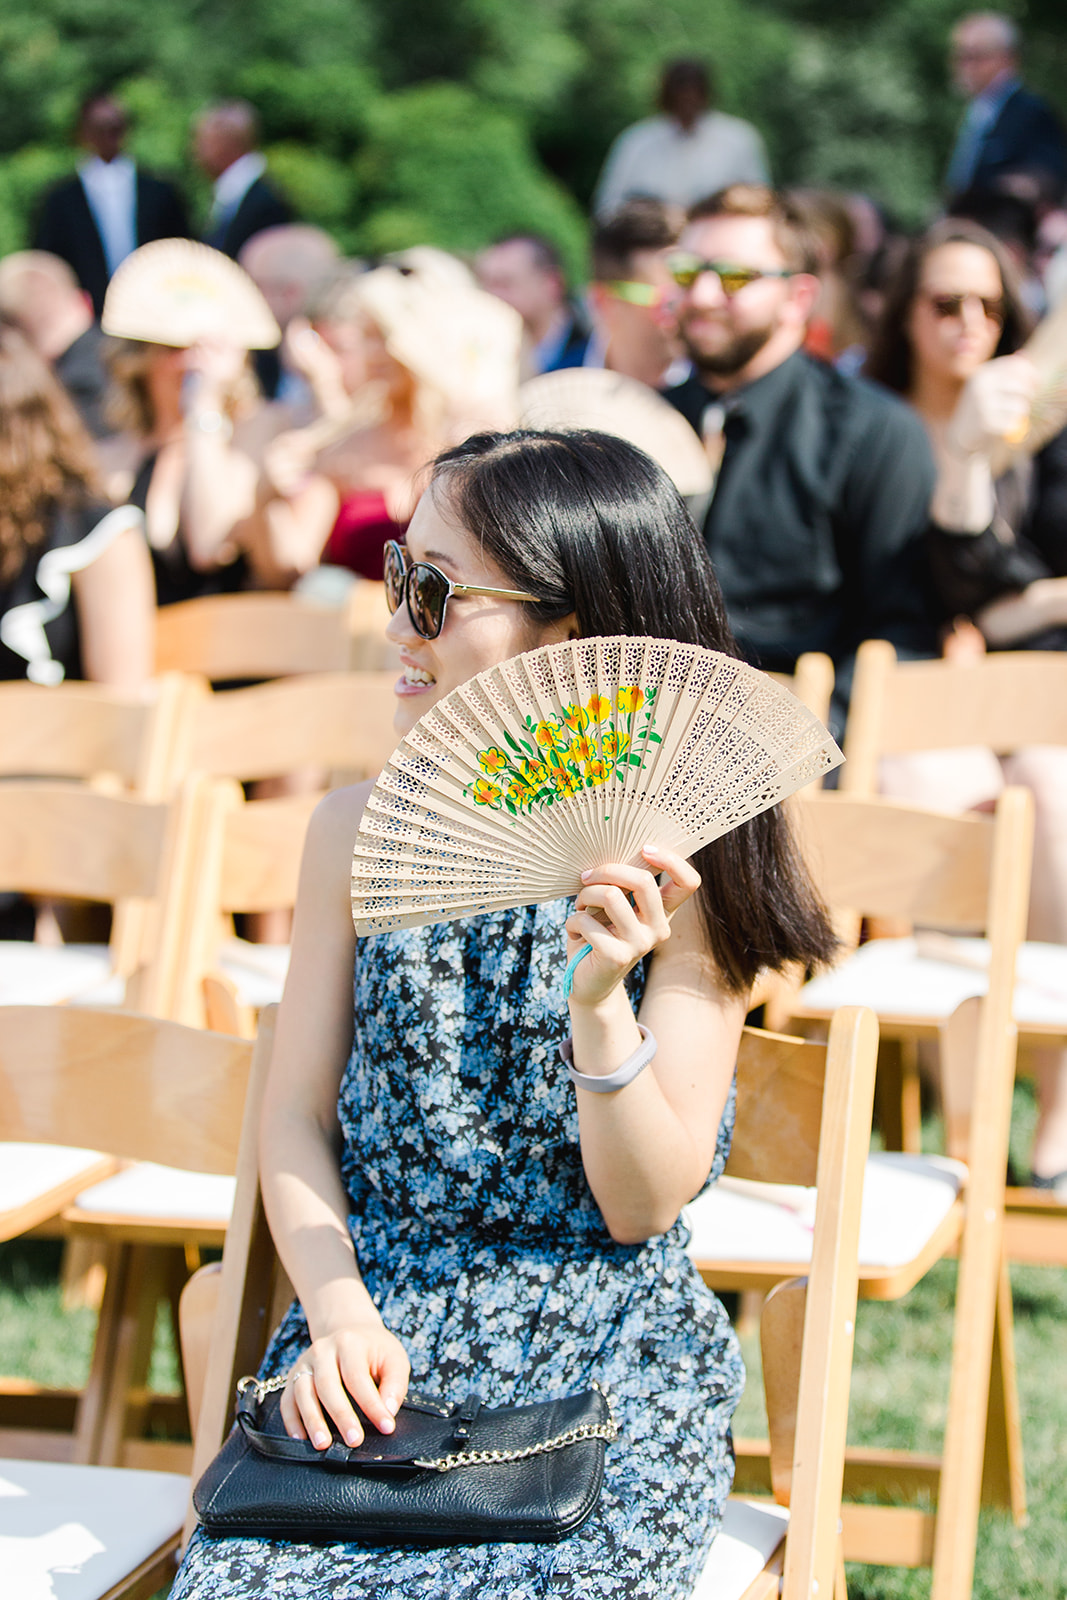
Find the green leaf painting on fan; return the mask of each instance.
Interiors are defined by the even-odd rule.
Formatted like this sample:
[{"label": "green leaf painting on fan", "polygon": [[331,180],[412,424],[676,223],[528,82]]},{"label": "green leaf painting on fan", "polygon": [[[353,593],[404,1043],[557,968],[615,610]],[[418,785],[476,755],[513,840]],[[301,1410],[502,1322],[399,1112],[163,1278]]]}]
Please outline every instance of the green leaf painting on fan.
[{"label": "green leaf painting on fan", "polygon": [[650,748],[663,742],[654,727],[656,686],[619,686],[613,698],[595,693],[583,703],[564,704],[557,715],[539,721],[527,716],[525,722],[529,738],[515,737],[506,729],[502,730],[506,749],[494,744],[476,754],[483,773],[463,790],[479,806],[506,811],[514,817],[551,805],[582,790],[600,787],[627,767],[642,768],[653,752]]}]

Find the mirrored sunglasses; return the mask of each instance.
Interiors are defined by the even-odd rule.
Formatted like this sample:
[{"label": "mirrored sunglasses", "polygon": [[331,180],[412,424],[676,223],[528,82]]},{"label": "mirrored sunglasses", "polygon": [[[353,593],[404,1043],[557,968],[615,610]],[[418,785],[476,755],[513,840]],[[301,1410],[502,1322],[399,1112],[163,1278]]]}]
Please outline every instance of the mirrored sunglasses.
[{"label": "mirrored sunglasses", "polygon": [[685,252],[678,252],[667,258],[667,267],[674,281],[684,290],[691,289],[699,277],[706,273],[712,273],[717,277],[724,294],[729,298],[735,295],[748,285],[761,279],[783,279],[794,275],[790,269],[763,269],[724,262],[713,262]]}]

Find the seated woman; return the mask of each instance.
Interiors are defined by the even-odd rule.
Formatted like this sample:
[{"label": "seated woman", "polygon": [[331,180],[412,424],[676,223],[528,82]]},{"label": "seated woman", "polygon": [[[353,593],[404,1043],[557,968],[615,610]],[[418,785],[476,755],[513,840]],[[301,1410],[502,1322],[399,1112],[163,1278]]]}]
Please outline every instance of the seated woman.
[{"label": "seated woman", "polygon": [[[692,1592],[733,1478],[729,1422],[743,1382],[739,1351],[724,1310],[687,1261],[681,1207],[720,1173],[731,1141],[734,1061],[750,988],[760,969],[824,960],[834,940],[794,854],[782,812],[764,813],[690,862],[648,846],[642,870],[614,864],[586,872],[579,897],[355,941],[348,893],[353,845],[369,785],[328,796],[311,824],[262,1126],[262,1177],[272,1232],[299,1295],[272,1341],[264,1371],[289,1374],[281,1409],[290,1434],[325,1447],[332,1427],[350,1442],[363,1437],[351,1401],[387,1433],[413,1371],[422,1390],[449,1398],[477,1390],[492,1404],[522,1403],[604,1384],[615,1399],[622,1436],[608,1448],[604,1491],[588,1523],[559,1545],[497,1544],[431,1551],[193,1538],[172,1599],[261,1595],[522,1595],[679,1597]],[[667,476],[631,444],[603,434],[481,434],[439,457],[407,533],[407,559],[438,569],[427,592],[414,566],[393,588],[390,633],[402,656],[395,725],[398,735],[468,677],[531,647],[600,633],[669,636],[737,654],[703,544]],[[588,1076],[610,1075],[640,1047],[639,1020],[659,1041],[652,1065],[609,1093],[572,1088],[558,1056],[562,1034],[572,1034],[574,1067]],[[564,966],[585,941],[592,945],[564,999]]]},{"label": "seated woman", "polygon": [[112,342],[107,358],[113,383],[108,416],[122,434],[109,453],[117,461],[121,451],[133,470],[113,475],[112,492],[143,511],[160,606],[208,594],[234,592],[247,586],[249,571],[241,550],[243,525],[254,509],[257,472],[252,457],[241,448],[240,428],[258,407],[258,389],[244,349],[214,339],[185,349],[121,338]]},{"label": "seated woman", "polygon": [[[1037,382],[1037,371],[1019,350],[1029,326],[1012,263],[997,240],[977,224],[947,218],[914,244],[888,294],[883,322],[866,373],[908,397],[926,422],[939,467],[929,535],[931,568],[944,616],[955,621],[945,653],[990,649],[1062,649],[1067,647],[1067,431],[1052,439],[1038,454],[994,478],[993,465],[1008,440],[1025,432]],[[1006,782],[1029,786],[1036,797],[1036,829],[1029,932],[1032,939],[1067,944],[1067,750],[1044,747],[1021,750],[999,762],[989,750],[930,752],[884,762],[887,793],[957,810],[992,800]],[[1067,1052],[1038,1052],[1040,1115],[1032,1156],[1032,1183],[1067,1194]]]},{"label": "seated woman", "polygon": [[0,322],[0,680],[27,678],[42,685],[81,678],[129,689],[140,688],[153,671],[154,601],[151,566],[144,544],[142,515],[131,508],[110,509],[96,475],[92,443],[66,394],[19,330]]},{"label": "seated woman", "polygon": [[382,581],[385,542],[401,537],[417,495],[417,477],[440,450],[467,436],[475,427],[510,426],[516,421],[520,321],[511,309],[477,289],[460,263],[433,251],[429,261],[385,263],[369,272],[349,264],[318,289],[309,308],[311,324],[290,329],[288,356],[303,368],[319,401],[321,416],[306,427],[280,435],[266,449],[250,551],[260,581],[270,586],[286,585],[319,563],[345,567],[365,578]]}]

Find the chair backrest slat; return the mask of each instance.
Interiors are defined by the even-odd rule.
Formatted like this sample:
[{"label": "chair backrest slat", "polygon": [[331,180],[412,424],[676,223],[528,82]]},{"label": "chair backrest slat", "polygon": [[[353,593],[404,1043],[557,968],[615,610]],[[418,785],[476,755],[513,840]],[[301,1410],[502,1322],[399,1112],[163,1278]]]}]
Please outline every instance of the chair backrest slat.
[{"label": "chair backrest slat", "polygon": [[977,932],[986,928],[994,832],[992,818],[975,815],[957,816],[926,811],[891,801],[833,793],[798,796],[792,811],[806,861],[825,900],[832,909],[853,909],[871,917],[898,918],[960,932]]},{"label": "chair backrest slat", "polygon": [[93,1009],[30,1006],[0,1008],[0,1139],[86,1146],[123,1159],[160,1162],[199,1172],[229,1174],[236,1172],[240,1125],[252,1054],[250,1042],[127,1013]]},{"label": "chair backrest slat", "polygon": [[874,794],[878,787],[878,757],[926,750],[984,746],[1001,755],[1029,745],[1067,745],[1067,652],[993,652],[972,663],[955,663],[943,660],[898,662],[893,647],[887,641],[871,640],[859,646],[845,742],[841,786],[843,792]]},{"label": "chair backrest slat", "polygon": [[188,754],[189,769],[245,781],[284,775],[308,768],[360,776],[375,776],[398,742],[392,726],[395,709],[394,672],[340,672],[307,674],[219,694],[204,693],[197,701]]}]

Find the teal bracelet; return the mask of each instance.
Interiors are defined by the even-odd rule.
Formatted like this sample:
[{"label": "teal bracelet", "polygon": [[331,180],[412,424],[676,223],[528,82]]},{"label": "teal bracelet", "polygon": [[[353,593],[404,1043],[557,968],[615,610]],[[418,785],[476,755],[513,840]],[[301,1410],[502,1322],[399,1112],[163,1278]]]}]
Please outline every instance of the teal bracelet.
[{"label": "teal bracelet", "polygon": [[593,1093],[603,1094],[616,1092],[631,1083],[653,1059],[657,1051],[657,1041],[648,1028],[638,1023],[638,1030],[642,1037],[641,1045],[618,1067],[608,1075],[588,1075],[577,1071],[573,1065],[573,1039],[568,1035],[559,1046],[560,1057],[566,1063],[569,1079],[575,1086]]}]

